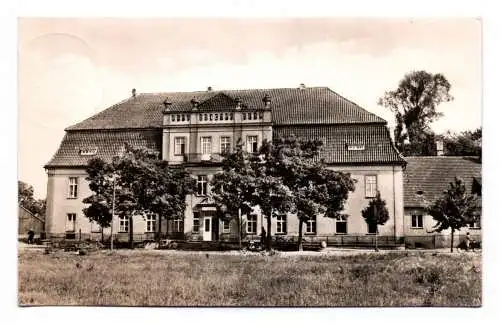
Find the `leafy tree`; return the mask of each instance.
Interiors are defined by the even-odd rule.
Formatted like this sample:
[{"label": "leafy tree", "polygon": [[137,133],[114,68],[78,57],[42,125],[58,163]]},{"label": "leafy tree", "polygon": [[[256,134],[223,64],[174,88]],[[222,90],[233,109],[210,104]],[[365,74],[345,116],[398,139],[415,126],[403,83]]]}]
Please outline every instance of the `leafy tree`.
[{"label": "leafy tree", "polygon": [[446,155],[455,156],[475,156],[481,158],[482,154],[482,129],[481,127],[473,131],[469,130],[463,131],[459,133],[453,133],[449,131],[444,135],[444,144],[446,152],[445,153]]},{"label": "leafy tree", "polygon": [[325,164],[318,157],[322,144],[320,141],[310,140],[306,141],[292,137],[285,139],[276,139],[273,143],[277,157],[276,171],[283,177],[284,184],[294,193],[292,197],[293,204],[299,221],[299,229],[298,250],[302,250],[303,227],[304,223],[317,215],[323,214],[328,217],[338,217],[343,208],[349,192],[354,190],[354,183],[348,174],[346,174],[327,169]]},{"label": "leafy tree", "polygon": [[394,136],[397,148],[401,151],[403,151],[405,141],[411,143],[418,142],[418,135],[429,129],[429,124],[443,115],[435,110],[440,103],[453,100],[453,98],[449,93],[451,85],[445,77],[441,74],[432,74],[425,71],[415,71],[405,75],[395,90],[386,92],[379,100],[379,104],[390,109],[395,114],[396,126],[394,132]]},{"label": "leafy tree", "polygon": [[451,252],[453,252],[454,238],[454,232],[457,231],[471,223],[479,220],[481,216],[481,206],[477,195],[467,193],[466,187],[463,181],[456,177],[454,181],[450,183],[448,189],[444,191],[443,195],[434,202],[429,205],[426,209],[436,222],[433,232],[440,232],[449,228],[451,228]]},{"label": "leafy tree", "polygon": [[[126,217],[129,221],[129,245],[133,249],[133,217],[138,216],[155,215],[160,225],[162,218],[173,218],[182,217],[186,207],[185,199],[187,194],[191,192],[195,181],[181,168],[170,168],[167,162],[160,159],[156,151],[142,147],[133,147],[127,144],[122,155],[114,157],[110,164],[98,159],[91,160],[87,169],[89,185],[94,194],[83,201],[91,205],[84,210],[86,216],[90,219],[101,223],[103,227],[110,226],[111,219],[113,181],[115,186],[115,213],[120,217]],[[162,231],[159,225],[157,231]]]},{"label": "leafy tree", "polygon": [[252,210],[250,203],[250,198],[255,189],[254,185],[255,181],[252,171],[250,168],[248,156],[242,147],[241,143],[237,143],[234,152],[225,154],[222,163],[222,172],[215,174],[211,182],[211,194],[223,219],[236,219],[238,230],[239,228],[238,239],[240,248],[241,248],[242,228],[240,214],[250,214]]},{"label": "leafy tree", "polygon": [[[362,215],[369,228],[375,228],[375,235],[378,235],[378,225],[384,225],[389,219],[389,213],[386,207],[386,202],[382,199],[379,191],[377,191],[376,197],[370,200],[369,204],[366,208],[362,210]],[[375,248],[378,249],[378,247]]]},{"label": "leafy tree", "polygon": [[34,199],[34,190],[32,186],[22,181],[18,181],[18,201],[19,205],[25,208],[30,211],[30,212],[43,218],[45,217],[46,203],[46,199]]}]

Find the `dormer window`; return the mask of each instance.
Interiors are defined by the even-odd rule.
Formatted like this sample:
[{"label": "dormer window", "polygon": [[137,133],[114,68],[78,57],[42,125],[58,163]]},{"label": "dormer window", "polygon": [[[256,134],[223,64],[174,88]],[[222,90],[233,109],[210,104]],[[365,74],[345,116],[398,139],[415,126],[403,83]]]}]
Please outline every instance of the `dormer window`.
[{"label": "dormer window", "polygon": [[97,152],[97,148],[83,148],[79,150],[79,154],[85,156],[91,156],[96,154]]},{"label": "dormer window", "polygon": [[349,151],[364,151],[365,149],[365,145],[363,144],[350,144],[346,143],[346,149]]}]

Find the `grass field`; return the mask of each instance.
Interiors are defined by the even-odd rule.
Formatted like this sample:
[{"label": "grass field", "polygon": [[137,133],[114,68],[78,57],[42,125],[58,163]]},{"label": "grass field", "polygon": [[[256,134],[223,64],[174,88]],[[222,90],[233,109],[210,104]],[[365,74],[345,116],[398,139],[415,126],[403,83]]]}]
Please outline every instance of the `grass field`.
[{"label": "grass field", "polygon": [[481,306],[481,255],[473,253],[435,254],[428,252],[373,253],[350,255],[283,256],[283,254],[273,256],[221,254],[197,254],[167,253],[144,251],[99,252],[83,256],[62,252],[45,255],[38,251],[21,251],[19,255],[19,304],[24,305],[124,305],[147,306]]}]

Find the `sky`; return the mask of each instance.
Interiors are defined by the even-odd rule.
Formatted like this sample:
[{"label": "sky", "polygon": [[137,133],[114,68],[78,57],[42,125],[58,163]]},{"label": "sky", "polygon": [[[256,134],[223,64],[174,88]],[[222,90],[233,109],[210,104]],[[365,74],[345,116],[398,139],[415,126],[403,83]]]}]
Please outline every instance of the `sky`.
[{"label": "sky", "polygon": [[22,18],[18,22],[18,76],[19,134],[18,179],[34,185],[36,197],[45,198],[47,177],[43,167],[57,150],[66,128],[130,96],[132,87],[139,92],[186,91],[204,90],[210,85],[214,90],[223,89],[297,87],[303,82],[306,86],[326,86],[393,124],[393,117],[390,111],[376,104],[385,91],[393,90],[407,72],[423,69],[431,73],[442,73],[451,83],[452,102],[440,105],[437,109],[445,115],[431,126],[437,132],[466,130],[481,126],[482,82],[481,63],[481,20],[471,18],[419,19],[317,18],[276,19],[182,18],[163,19]]}]

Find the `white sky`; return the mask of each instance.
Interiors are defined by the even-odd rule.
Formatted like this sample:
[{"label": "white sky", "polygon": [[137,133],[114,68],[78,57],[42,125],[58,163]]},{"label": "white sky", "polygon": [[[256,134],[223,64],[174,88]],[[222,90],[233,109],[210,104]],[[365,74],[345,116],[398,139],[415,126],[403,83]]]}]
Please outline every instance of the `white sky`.
[{"label": "white sky", "polygon": [[218,89],[284,87],[296,87],[302,82],[309,86],[326,86],[392,123],[392,114],[375,103],[385,90],[393,90],[405,73],[413,70],[424,69],[432,73],[443,73],[452,85],[451,94],[456,98],[453,102],[441,105],[439,109],[446,115],[432,126],[436,132],[442,132],[449,129],[457,131],[479,127],[481,123],[481,21],[472,18],[431,20],[361,19],[336,18],[322,19],[167,19],[43,19],[25,18],[19,21],[19,179],[34,185],[36,197],[45,197],[46,177],[43,166],[55,152],[64,134],[64,128],[84,119],[129,96],[132,88],[140,92],[205,90],[208,85]]}]

